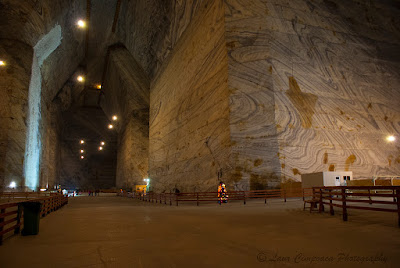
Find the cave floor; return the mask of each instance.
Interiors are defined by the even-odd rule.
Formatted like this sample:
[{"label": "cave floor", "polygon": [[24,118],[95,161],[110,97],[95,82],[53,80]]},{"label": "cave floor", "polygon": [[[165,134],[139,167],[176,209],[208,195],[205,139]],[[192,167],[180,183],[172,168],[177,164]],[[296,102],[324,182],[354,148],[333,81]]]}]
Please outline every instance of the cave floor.
[{"label": "cave floor", "polygon": [[326,213],[311,213],[303,210],[303,201],[292,199],[285,203],[280,200],[273,200],[265,206],[263,200],[250,202],[245,206],[241,203],[230,203],[220,206],[216,204],[202,204],[198,207],[193,204],[174,206],[144,202],[133,199],[112,196],[84,197],[70,198],[68,205],[42,219],[40,223],[40,233],[36,236],[16,236],[6,239],[0,249],[0,267],[158,267],[331,267],[399,267],[395,264],[400,261],[400,230],[397,226],[397,217],[396,213],[349,211],[349,222],[342,222],[339,210],[333,217]]}]

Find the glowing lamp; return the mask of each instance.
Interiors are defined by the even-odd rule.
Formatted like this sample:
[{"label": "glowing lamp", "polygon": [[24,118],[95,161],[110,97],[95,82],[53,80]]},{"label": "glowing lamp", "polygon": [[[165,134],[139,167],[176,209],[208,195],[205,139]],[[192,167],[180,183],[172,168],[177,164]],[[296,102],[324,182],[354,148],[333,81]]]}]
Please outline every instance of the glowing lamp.
[{"label": "glowing lamp", "polygon": [[4,61],[0,60],[0,66],[5,66],[6,64]]},{"label": "glowing lamp", "polygon": [[393,142],[396,140],[395,136],[391,135],[386,138],[388,140],[386,141]]},{"label": "glowing lamp", "polygon": [[116,121],[118,118],[115,114],[112,118],[113,121]]},{"label": "glowing lamp", "polygon": [[103,147],[105,144],[105,142],[103,141],[100,143]]},{"label": "glowing lamp", "polygon": [[82,159],[84,159],[84,156],[79,157]]},{"label": "glowing lamp", "polygon": [[80,144],[84,144],[86,142],[84,140],[80,140]]},{"label": "glowing lamp", "polygon": [[99,151],[103,150],[103,147],[101,145],[99,148]]},{"label": "glowing lamp", "polygon": [[113,125],[111,124],[109,124],[108,127],[109,129],[113,129]]},{"label": "glowing lamp", "polygon": [[97,85],[96,86],[97,89],[101,89],[102,87],[103,86],[99,84]]},{"label": "glowing lamp", "polygon": [[12,181],[9,186],[11,188],[15,188],[16,187],[16,183],[13,181]]},{"label": "glowing lamp", "polygon": [[81,153],[84,153],[84,150],[80,150]]},{"label": "glowing lamp", "polygon": [[78,20],[77,23],[76,23],[79,28],[85,28],[86,26],[86,22],[83,20]]},{"label": "glowing lamp", "polygon": [[84,77],[82,76],[78,76],[77,79],[79,82],[83,82],[84,81]]}]

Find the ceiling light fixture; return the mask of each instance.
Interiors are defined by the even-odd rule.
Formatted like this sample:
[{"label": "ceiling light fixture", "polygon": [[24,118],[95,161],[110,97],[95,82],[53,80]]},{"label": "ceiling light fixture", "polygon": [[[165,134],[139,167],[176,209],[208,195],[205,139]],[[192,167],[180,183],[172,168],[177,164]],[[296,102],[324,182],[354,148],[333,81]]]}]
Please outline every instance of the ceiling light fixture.
[{"label": "ceiling light fixture", "polygon": [[101,84],[97,84],[99,85],[96,85],[97,90],[98,89],[102,89],[102,85]]},{"label": "ceiling light fixture", "polygon": [[85,28],[86,26],[86,22],[83,20],[78,20],[77,23],[76,23],[79,28]]},{"label": "ceiling light fixture", "polygon": [[119,118],[115,115],[113,115],[112,120],[115,121]]},{"label": "ceiling light fixture", "polygon": [[86,142],[84,140],[80,140],[80,144],[84,144]]},{"label": "ceiling light fixture", "polygon": [[393,142],[396,140],[395,136],[391,135],[386,138],[388,140],[386,141]]},{"label": "ceiling light fixture", "polygon": [[77,77],[77,79],[79,82],[83,82],[84,81],[84,77],[80,75],[80,76]]},{"label": "ceiling light fixture", "polygon": [[80,150],[81,153],[84,153],[84,150]]},{"label": "ceiling light fixture", "polygon": [[108,127],[109,129],[113,129],[114,126],[111,124],[109,124]]},{"label": "ceiling light fixture", "polygon": [[0,60],[0,66],[5,66],[7,64],[2,60]]},{"label": "ceiling light fixture", "polygon": [[84,156],[82,154],[81,159],[84,159]]},{"label": "ceiling light fixture", "polygon": [[101,145],[99,148],[100,151],[104,149],[103,148]]},{"label": "ceiling light fixture", "polygon": [[100,143],[103,147],[105,144],[105,142],[103,141]]}]

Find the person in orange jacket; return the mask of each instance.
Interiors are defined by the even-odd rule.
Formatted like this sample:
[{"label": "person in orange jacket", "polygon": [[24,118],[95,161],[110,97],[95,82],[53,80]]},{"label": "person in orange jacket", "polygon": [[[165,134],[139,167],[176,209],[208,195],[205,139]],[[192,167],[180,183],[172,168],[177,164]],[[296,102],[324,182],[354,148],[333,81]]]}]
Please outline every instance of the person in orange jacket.
[{"label": "person in orange jacket", "polygon": [[218,187],[218,202],[221,206],[221,203],[227,203],[227,196],[228,198],[227,194],[226,185],[221,181]]}]

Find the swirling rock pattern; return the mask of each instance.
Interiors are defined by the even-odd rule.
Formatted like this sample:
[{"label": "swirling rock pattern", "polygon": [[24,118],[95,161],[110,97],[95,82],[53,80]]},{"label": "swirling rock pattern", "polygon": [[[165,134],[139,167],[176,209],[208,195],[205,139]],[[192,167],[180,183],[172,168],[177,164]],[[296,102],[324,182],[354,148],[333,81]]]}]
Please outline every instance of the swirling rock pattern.
[{"label": "swirling rock pattern", "polygon": [[300,180],[300,174],[331,170],[352,170],[355,177],[370,177],[376,174],[400,174],[400,145],[386,143],[386,135],[400,133],[400,92],[398,88],[400,80],[399,70],[400,54],[399,7],[395,3],[386,1],[357,1],[321,0],[317,1],[295,0],[286,1],[278,0],[265,1],[225,0],[226,40],[229,58],[230,120],[230,133],[233,145],[230,161],[236,172],[232,178],[242,188],[257,188],[278,186],[281,181],[289,179]]}]

